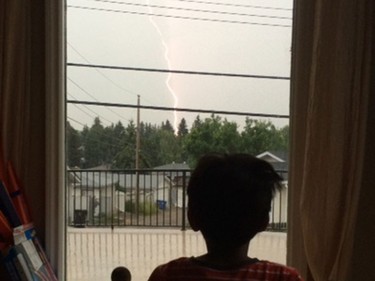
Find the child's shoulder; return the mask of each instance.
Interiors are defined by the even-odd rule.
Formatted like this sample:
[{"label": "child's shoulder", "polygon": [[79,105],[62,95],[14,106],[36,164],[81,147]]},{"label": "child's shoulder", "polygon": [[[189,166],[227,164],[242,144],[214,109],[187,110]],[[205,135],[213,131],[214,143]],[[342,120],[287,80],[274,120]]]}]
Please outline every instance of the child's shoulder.
[{"label": "child's shoulder", "polygon": [[182,257],[170,261],[157,267],[150,276],[149,281],[174,280],[185,280],[187,275],[198,278],[198,277],[202,280],[212,280],[212,276],[216,276],[228,278],[229,277],[233,280],[245,280],[251,278],[251,280],[267,280],[271,281],[275,280],[282,281],[303,281],[298,272],[294,268],[268,261],[260,260],[247,264],[245,264],[235,269],[219,269],[204,265],[192,257]]},{"label": "child's shoulder", "polygon": [[191,264],[191,258],[183,257],[181,257],[160,265],[155,268],[152,273],[148,280],[150,281],[167,280],[172,276],[181,275],[185,274],[187,269],[187,271],[189,271],[189,267]]},{"label": "child's shoulder", "polygon": [[162,264],[157,267],[167,269],[171,268],[175,268],[184,267],[186,268],[187,265],[191,265],[193,264],[192,261],[193,258],[191,257],[181,257],[174,259],[166,263]]},{"label": "child's shoulder", "polygon": [[253,270],[259,274],[263,274],[269,276],[269,277],[274,276],[285,276],[285,278],[279,280],[303,280],[300,276],[298,272],[295,268],[284,265],[278,263],[272,262],[266,260],[262,260],[252,265],[252,270]]}]

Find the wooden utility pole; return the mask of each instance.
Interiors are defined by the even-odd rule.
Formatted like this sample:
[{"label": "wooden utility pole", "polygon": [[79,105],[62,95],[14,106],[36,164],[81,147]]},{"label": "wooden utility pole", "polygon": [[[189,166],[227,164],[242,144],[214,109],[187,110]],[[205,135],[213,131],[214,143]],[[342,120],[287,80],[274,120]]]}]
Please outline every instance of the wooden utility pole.
[{"label": "wooden utility pole", "polygon": [[[135,210],[138,215],[139,210],[140,196],[139,176],[139,166],[140,160],[139,162],[140,155],[139,157],[140,147],[140,95],[138,95],[137,98],[137,121],[136,140],[136,157],[135,161],[136,175],[136,195]],[[137,214],[137,222],[139,217]]]},{"label": "wooden utility pole", "polygon": [[137,123],[136,140],[136,152],[135,167],[138,171],[139,167],[139,163],[140,141],[140,95],[138,95],[137,98]]}]

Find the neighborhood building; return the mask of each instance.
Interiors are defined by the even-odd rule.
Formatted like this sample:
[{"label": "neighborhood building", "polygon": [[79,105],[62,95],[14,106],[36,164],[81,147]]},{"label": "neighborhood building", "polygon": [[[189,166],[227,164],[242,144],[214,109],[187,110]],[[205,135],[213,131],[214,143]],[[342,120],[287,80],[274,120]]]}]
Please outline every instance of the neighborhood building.
[{"label": "neighborhood building", "polygon": [[286,151],[278,152],[273,152],[267,151],[257,155],[257,158],[263,159],[271,164],[274,168],[283,178],[282,187],[283,187],[281,191],[276,193],[272,205],[272,209],[270,215],[270,224],[275,224],[282,228],[286,227],[287,220],[288,198],[288,154]]},{"label": "neighborhood building", "polygon": [[102,213],[108,216],[125,212],[128,204],[135,204],[135,202],[148,202],[152,204],[156,203],[158,207],[163,210],[172,207],[182,207],[184,200],[184,184],[187,185],[187,181],[190,176],[190,169],[186,163],[172,163],[139,173],[124,171],[105,170],[102,166],[91,169],[80,170],[68,169],[68,222],[71,224],[78,220],[82,220],[83,215],[86,222],[91,222]]},{"label": "neighborhood building", "polygon": [[[112,170],[108,167],[98,167],[91,169],[77,170],[79,169],[68,169],[67,184],[68,208],[68,224],[77,226],[89,224],[94,225],[100,216],[110,217],[114,215],[124,214],[133,208],[135,204],[147,204],[155,206],[161,211],[182,209],[187,207],[188,199],[186,195],[186,189],[191,173],[190,167],[185,163],[172,163],[137,173],[133,171]],[[272,205],[272,209],[270,215],[270,223],[273,227],[286,229],[287,215],[288,161],[286,152],[276,152],[266,151],[256,156],[271,163],[284,179],[282,183],[283,187],[281,191],[276,193]]]}]

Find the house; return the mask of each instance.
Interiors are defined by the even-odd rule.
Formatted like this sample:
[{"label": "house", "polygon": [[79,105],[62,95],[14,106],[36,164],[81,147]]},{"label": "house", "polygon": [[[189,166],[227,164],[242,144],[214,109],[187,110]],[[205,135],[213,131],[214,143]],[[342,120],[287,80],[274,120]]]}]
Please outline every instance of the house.
[{"label": "house", "polygon": [[[171,204],[171,198],[177,198],[175,194],[179,192],[174,183],[178,177],[178,170],[174,171],[173,180],[170,173],[164,170],[153,173],[139,173],[139,174],[122,171],[89,169],[81,170],[73,170],[68,170],[68,181],[67,185],[68,189],[68,222],[72,223],[76,214],[84,212],[87,217],[87,221],[91,222],[101,214],[109,216],[115,213],[126,211],[126,204],[133,204],[136,202],[145,202],[164,203],[163,208],[168,208]],[[173,207],[179,199],[173,199]]]},{"label": "house", "polygon": [[[186,162],[178,163],[172,162],[172,163],[160,166],[154,168],[154,170],[159,171],[163,171],[170,180],[171,181],[170,198],[170,206],[175,207],[182,208],[185,202],[185,207],[187,207],[187,201],[186,190],[187,186],[191,173],[191,169]],[[161,173],[157,172],[155,173]]]},{"label": "house", "polygon": [[68,214],[68,223],[72,223],[77,213],[86,213],[86,221],[91,221],[101,213],[111,214],[114,208],[113,203],[115,199],[114,194],[115,185],[118,184],[118,179],[108,172],[95,170],[68,170],[68,177],[69,180],[67,184],[68,189],[67,193],[68,200],[67,204]]},{"label": "house", "polygon": [[159,166],[152,168],[155,170],[171,170],[172,174],[173,174],[177,171],[175,170],[179,171],[183,170],[186,171],[190,171],[191,169],[187,163],[185,162],[181,163],[177,163],[173,162],[172,163]]},{"label": "house", "polygon": [[278,192],[275,195],[272,203],[270,217],[270,223],[278,226],[282,228],[286,228],[287,219],[288,201],[288,153],[284,151],[275,152],[266,151],[256,156],[258,158],[266,161],[270,163],[274,168],[280,174],[284,180],[282,182],[282,189]]},{"label": "house", "polygon": [[121,211],[125,211],[125,202],[154,202],[163,201],[169,204],[170,196],[171,180],[162,173],[158,174],[150,173],[141,173],[139,174],[118,174],[118,186],[116,186],[116,199],[124,198],[116,203],[117,208]]}]

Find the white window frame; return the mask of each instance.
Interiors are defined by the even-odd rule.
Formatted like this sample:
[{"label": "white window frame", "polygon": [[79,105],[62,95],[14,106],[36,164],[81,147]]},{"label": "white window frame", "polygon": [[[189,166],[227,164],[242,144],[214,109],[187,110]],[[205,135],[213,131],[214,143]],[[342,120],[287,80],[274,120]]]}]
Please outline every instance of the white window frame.
[{"label": "white window frame", "polygon": [[46,187],[45,194],[46,198],[45,219],[45,241],[46,251],[51,263],[57,274],[59,280],[66,280],[66,270],[65,255],[66,251],[65,234],[65,170],[65,158],[64,154],[65,132],[65,30],[66,7],[65,0],[45,1],[45,33],[46,63],[45,67],[46,89],[46,146],[45,150],[46,154]]}]

